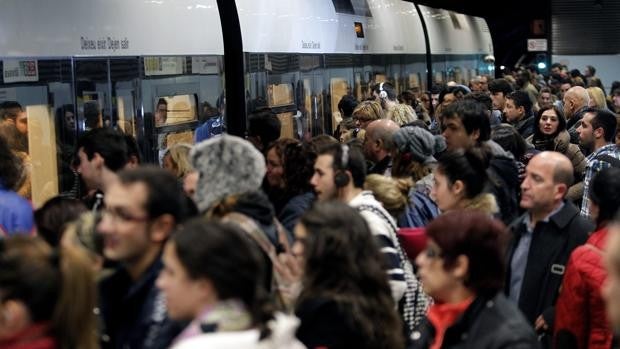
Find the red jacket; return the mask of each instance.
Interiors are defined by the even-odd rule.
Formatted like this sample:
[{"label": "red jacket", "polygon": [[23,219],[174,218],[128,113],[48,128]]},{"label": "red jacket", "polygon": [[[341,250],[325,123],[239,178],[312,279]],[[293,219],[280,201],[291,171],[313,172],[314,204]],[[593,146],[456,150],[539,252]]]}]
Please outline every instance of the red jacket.
[{"label": "red jacket", "polygon": [[567,266],[560,294],[556,305],[555,328],[555,348],[575,348],[586,349],[611,348],[613,335],[606,315],[605,306],[600,293],[602,285],[607,275],[604,265],[602,250],[604,250],[607,238],[607,228],[602,228],[591,235],[585,244],[575,249],[572,253]]},{"label": "red jacket", "polygon": [[0,340],[0,349],[58,349],[57,341],[49,335],[49,325],[46,323],[42,323],[38,324],[35,324],[29,327],[17,334],[4,340]]}]

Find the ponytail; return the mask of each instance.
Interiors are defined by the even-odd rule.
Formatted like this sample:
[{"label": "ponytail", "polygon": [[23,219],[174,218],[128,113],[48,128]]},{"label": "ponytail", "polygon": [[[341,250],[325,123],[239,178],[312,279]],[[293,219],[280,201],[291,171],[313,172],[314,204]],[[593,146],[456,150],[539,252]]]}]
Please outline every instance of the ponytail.
[{"label": "ponytail", "polygon": [[395,218],[399,217],[405,210],[409,203],[409,199],[408,195],[409,191],[413,185],[413,181],[408,178],[398,179],[375,174],[367,175],[364,185],[364,189],[372,191],[376,199],[381,202],[384,208]]}]

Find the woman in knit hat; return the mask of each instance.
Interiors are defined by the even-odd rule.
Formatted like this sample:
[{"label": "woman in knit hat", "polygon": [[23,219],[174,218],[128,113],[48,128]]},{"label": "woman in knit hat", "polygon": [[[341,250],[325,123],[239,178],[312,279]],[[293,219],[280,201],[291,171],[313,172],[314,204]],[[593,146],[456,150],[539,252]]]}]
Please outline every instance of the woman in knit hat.
[{"label": "woman in knit hat", "polygon": [[437,162],[434,155],[444,150],[446,146],[443,137],[433,135],[424,128],[415,126],[407,126],[397,130],[393,137],[394,145],[392,174],[400,190],[408,193],[408,203],[403,214],[398,217],[399,227],[423,227],[439,214],[437,206],[429,196],[432,186],[432,172]]},{"label": "woman in knit hat", "polygon": [[[224,134],[218,137],[212,138],[195,145],[190,154],[192,165],[199,173],[199,177],[194,198],[200,212],[208,218],[220,219],[225,222],[232,222],[238,224],[261,248],[264,258],[271,268],[278,264],[278,253],[288,251],[292,238],[275,218],[275,210],[266,195],[260,190],[266,171],[265,158],[250,142],[238,137]],[[273,291],[281,307],[285,307],[285,296],[276,291],[286,288],[285,283],[277,272],[269,268],[273,272],[266,276],[266,283],[269,290]]]},{"label": "woman in knit hat", "polygon": [[395,148],[393,156],[393,161],[392,176],[401,178],[404,177],[410,177],[416,184],[417,189],[427,195],[432,187],[432,172],[437,162],[435,155],[445,150],[446,144],[442,136],[435,136],[423,128],[414,126],[407,126],[398,130],[393,137]]}]

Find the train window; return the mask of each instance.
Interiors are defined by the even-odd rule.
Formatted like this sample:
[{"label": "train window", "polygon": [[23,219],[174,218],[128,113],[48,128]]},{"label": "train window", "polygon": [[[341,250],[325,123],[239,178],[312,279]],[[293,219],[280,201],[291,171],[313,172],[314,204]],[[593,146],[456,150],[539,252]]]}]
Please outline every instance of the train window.
[{"label": "train window", "polygon": [[[167,148],[176,143],[181,142],[191,143],[210,137],[223,131],[223,117],[221,112],[224,108],[223,87],[223,65],[221,56],[179,56],[167,57],[142,57],[144,76],[140,84],[140,93],[143,110],[145,139],[151,143],[147,151],[154,156],[153,161],[160,161]],[[200,127],[200,131],[195,130]]]}]

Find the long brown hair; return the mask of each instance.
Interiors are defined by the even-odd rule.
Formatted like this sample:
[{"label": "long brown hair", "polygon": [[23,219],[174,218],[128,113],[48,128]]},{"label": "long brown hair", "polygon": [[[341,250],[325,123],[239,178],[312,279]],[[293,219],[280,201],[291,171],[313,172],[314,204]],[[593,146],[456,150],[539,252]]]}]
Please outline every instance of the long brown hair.
[{"label": "long brown hair", "polygon": [[354,327],[367,348],[403,348],[402,323],[397,313],[388,282],[388,278],[383,265],[383,257],[364,219],[353,208],[341,203],[329,202],[316,205],[301,218],[300,223],[308,233],[305,240],[304,255],[305,264],[303,280],[303,290],[298,299],[298,304],[317,298],[324,298],[335,301],[351,320]]},{"label": "long brown hair", "polygon": [[0,286],[2,301],[13,299],[24,303],[33,322],[50,322],[52,334],[57,340],[61,349],[97,349],[99,345],[97,337],[96,317],[93,312],[96,302],[96,288],[94,273],[87,255],[80,250],[66,246],[57,250],[53,249],[38,237],[16,236],[0,241]]}]

